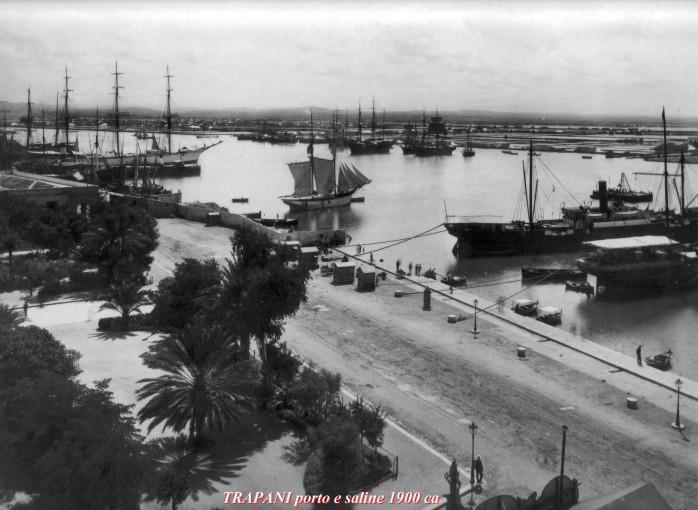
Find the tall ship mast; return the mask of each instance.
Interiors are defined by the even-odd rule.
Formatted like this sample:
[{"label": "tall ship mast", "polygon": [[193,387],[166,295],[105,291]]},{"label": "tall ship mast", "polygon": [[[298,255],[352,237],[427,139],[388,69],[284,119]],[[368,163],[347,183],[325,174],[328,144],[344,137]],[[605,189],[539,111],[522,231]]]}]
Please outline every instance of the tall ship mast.
[{"label": "tall ship mast", "polygon": [[294,190],[292,194],[279,198],[293,210],[309,210],[331,208],[351,204],[353,194],[371,181],[352,164],[342,163],[337,168],[336,151],[332,150],[333,159],[319,158],[314,155],[314,142],[312,118],[311,112],[311,139],[307,149],[308,161],[287,164],[294,180]]},{"label": "tall ship mast", "polygon": [[664,208],[659,210],[648,210],[624,205],[621,195],[613,199],[609,197],[606,181],[598,181],[598,188],[592,197],[598,200],[598,207],[582,205],[576,208],[563,207],[561,219],[536,219],[537,183],[534,187],[533,144],[531,139],[529,150],[529,164],[528,173],[524,168],[525,195],[527,214],[526,221],[506,221],[490,218],[447,215],[444,225],[449,233],[457,239],[452,252],[459,258],[483,256],[532,254],[578,251],[583,242],[624,237],[653,236],[667,236],[681,243],[698,241],[698,208],[690,209],[685,207],[684,184],[678,192],[681,211],[677,214],[669,208],[669,175],[665,165],[664,173],[652,173],[664,179]]},{"label": "tall ship mast", "polygon": [[443,118],[439,115],[437,110],[434,116],[431,117],[428,127],[423,126],[422,140],[414,148],[414,154],[419,157],[432,156],[438,156],[451,155],[457,146],[451,142],[449,137],[448,130]]},{"label": "tall ship mast", "polygon": [[360,103],[359,106],[358,137],[347,141],[352,155],[379,154],[389,154],[392,147],[393,142],[389,140],[377,140],[375,136],[375,100],[374,102],[372,110],[371,137],[367,140],[363,140],[362,136],[361,113]]}]

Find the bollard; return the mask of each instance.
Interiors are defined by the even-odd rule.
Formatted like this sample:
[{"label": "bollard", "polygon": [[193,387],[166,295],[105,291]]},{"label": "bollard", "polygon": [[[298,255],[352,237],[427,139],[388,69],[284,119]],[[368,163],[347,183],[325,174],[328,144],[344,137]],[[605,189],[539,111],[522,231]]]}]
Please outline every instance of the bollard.
[{"label": "bollard", "polygon": [[524,347],[518,347],[517,350],[517,356],[520,358],[526,358],[526,348]]},{"label": "bollard", "polygon": [[397,290],[394,293],[394,297],[403,297],[403,291]]},{"label": "bollard", "polygon": [[627,397],[626,400],[627,407],[634,410],[638,409],[638,402],[637,398],[631,397]]},{"label": "bollard", "polygon": [[430,288],[426,287],[424,290],[423,297],[423,310],[426,311],[430,311],[431,309],[431,292]]}]

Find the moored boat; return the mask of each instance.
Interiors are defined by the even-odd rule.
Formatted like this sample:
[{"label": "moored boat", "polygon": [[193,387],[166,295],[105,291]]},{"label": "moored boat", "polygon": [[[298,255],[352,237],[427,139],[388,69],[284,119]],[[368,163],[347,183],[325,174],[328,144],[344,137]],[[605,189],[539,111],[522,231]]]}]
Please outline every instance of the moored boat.
[{"label": "moored boat", "polygon": [[570,280],[582,280],[586,278],[586,276],[584,272],[578,269],[558,268],[545,268],[521,267],[522,280],[538,280],[533,283],[552,283]]},{"label": "moored boat", "polygon": [[446,276],[441,279],[441,283],[448,285],[451,287],[461,287],[467,285],[467,277],[460,275],[452,275],[449,273],[447,273]]},{"label": "moored boat", "polygon": [[512,310],[516,313],[520,315],[528,316],[537,314],[538,308],[538,302],[528,298],[520,298],[513,301]]},{"label": "moored boat", "polygon": [[698,254],[693,246],[681,244],[665,236],[642,236],[638,237],[599,240],[584,243],[587,253],[577,260],[578,267],[588,274],[588,282],[598,291],[601,287],[604,291],[655,291],[689,289],[698,287]]},{"label": "moored boat", "polygon": [[538,312],[537,320],[553,326],[561,324],[562,309],[552,306],[544,306],[539,309]]},{"label": "moored boat", "polygon": [[646,357],[645,360],[648,365],[654,368],[665,371],[670,370],[672,366],[672,353],[671,348],[663,353],[654,356]]},{"label": "moored boat", "polygon": [[594,295],[594,288],[589,282],[583,281],[584,282],[570,280],[565,282],[565,289],[571,291],[583,293],[589,295]]}]

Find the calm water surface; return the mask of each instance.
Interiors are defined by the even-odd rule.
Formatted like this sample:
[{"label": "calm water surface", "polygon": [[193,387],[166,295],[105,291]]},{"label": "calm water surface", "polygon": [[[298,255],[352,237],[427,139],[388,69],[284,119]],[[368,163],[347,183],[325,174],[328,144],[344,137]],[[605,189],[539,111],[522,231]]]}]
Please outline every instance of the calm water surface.
[{"label": "calm water surface", "polygon": [[[456,260],[451,251],[455,240],[441,228],[446,212],[451,215],[497,215],[508,221],[521,209],[522,183],[522,162],[528,158],[524,151],[509,156],[498,150],[478,149],[475,158],[463,158],[458,150],[451,156],[424,159],[404,155],[398,146],[388,155],[350,156],[348,150],[338,152],[338,160],[352,162],[373,181],[360,193],[367,201],[342,208],[293,214],[277,197],[290,193],[294,185],[286,163],[306,159],[306,145],[274,145],[243,141],[224,134],[216,140],[183,135],[174,137],[173,146],[194,146],[222,140],[221,144],[205,152],[200,158],[201,176],[178,179],[162,179],[162,184],[174,190],[181,189],[184,201],[215,202],[237,213],[262,211],[264,216],[287,216],[299,218],[299,228],[344,228],[354,241],[369,250],[387,245],[371,243],[410,237],[430,229],[435,233],[375,253],[390,267],[400,258],[404,268],[410,262],[434,268],[440,273],[466,274],[470,285],[484,285],[471,291],[490,299],[501,297],[532,297],[544,305],[559,306],[563,311],[562,328],[632,356],[639,343],[647,356],[671,348],[675,354],[675,372],[698,380],[698,350],[695,333],[698,329],[698,292],[617,300],[603,300],[565,291],[562,284],[527,286],[520,282],[520,266],[572,267],[577,254]],[[611,187],[617,185],[623,171],[633,187],[654,191],[656,196],[663,196],[658,177],[633,176],[633,172],[662,172],[661,164],[634,159],[609,159],[598,155],[589,160],[572,153],[544,153],[534,161],[538,174],[538,214],[550,218],[559,217],[560,204],[573,205],[588,199],[598,180],[606,179]],[[317,156],[331,157],[326,145],[318,145],[315,152]],[[248,204],[231,204],[232,197],[249,197]],[[135,137],[127,135],[127,147],[135,144]]]}]

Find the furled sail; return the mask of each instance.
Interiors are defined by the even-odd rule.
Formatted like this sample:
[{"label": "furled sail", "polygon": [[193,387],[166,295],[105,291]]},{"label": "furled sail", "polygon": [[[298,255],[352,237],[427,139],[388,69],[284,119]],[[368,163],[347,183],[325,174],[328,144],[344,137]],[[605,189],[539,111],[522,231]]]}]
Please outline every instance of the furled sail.
[{"label": "furled sail", "polygon": [[312,193],[311,170],[310,160],[305,162],[293,163],[289,163],[288,165],[294,180],[294,189],[293,196],[307,196]]},{"label": "furled sail", "polygon": [[326,195],[332,192],[335,188],[334,175],[334,161],[327,159],[313,157],[313,168],[316,185],[316,190],[319,195]]}]

